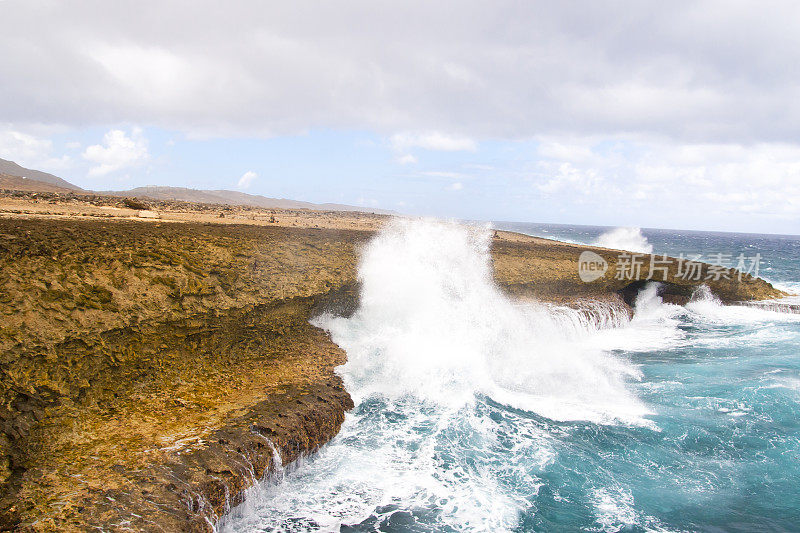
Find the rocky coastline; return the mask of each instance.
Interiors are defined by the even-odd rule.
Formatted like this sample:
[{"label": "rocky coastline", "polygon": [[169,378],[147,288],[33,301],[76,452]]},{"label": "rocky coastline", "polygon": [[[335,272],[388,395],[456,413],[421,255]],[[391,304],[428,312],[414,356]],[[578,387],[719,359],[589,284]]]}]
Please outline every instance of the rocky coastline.
[{"label": "rocky coastline", "polygon": [[[314,213],[229,216],[223,221],[183,213],[142,221],[123,211],[101,219],[56,209],[45,213],[33,207],[26,212],[0,213],[0,356],[3,366],[0,388],[0,529],[26,531],[211,531],[216,521],[241,500],[246,489],[270,472],[318,449],[337,433],[352,402],[334,370],[347,356],[323,331],[309,324],[309,318],[324,310],[347,314],[358,304],[357,269],[360,249],[387,218],[376,215],[338,214],[330,219]],[[616,250],[591,249],[610,265],[604,276],[589,284],[578,279],[577,260],[584,247],[498,231],[491,245],[496,282],[511,296],[570,304],[588,299],[612,301],[629,309],[634,295],[647,277],[663,278],[663,297],[681,303],[703,282],[724,302],[763,300],[784,295],[758,278],[706,280],[707,264],[700,281],[681,279],[676,259],[655,277],[645,268],[633,279],[615,279]],[[285,223],[266,223],[268,216]]]}]

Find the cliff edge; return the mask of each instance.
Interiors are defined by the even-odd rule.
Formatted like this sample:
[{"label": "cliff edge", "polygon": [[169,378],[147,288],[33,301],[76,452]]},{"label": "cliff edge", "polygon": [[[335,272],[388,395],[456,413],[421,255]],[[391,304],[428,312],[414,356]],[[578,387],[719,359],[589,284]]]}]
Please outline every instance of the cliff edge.
[{"label": "cliff edge", "polygon": [[[0,218],[0,356],[2,363],[0,394],[0,527],[27,531],[84,530],[210,531],[214,522],[241,499],[243,490],[275,469],[317,449],[337,433],[352,402],[333,369],[345,361],[345,353],[307,320],[322,309],[347,313],[357,305],[356,271],[359,251],[375,230],[265,225],[129,219],[119,216],[97,219],[34,213]],[[616,278],[618,251],[591,249],[608,263],[604,275],[589,283],[580,280],[577,261],[585,248],[498,231],[492,246],[496,281],[512,295],[566,302],[588,298],[611,298],[623,305],[651,273],[644,268],[633,279]],[[745,276],[743,280],[713,279],[688,280],[679,277],[681,265],[672,259],[661,272],[667,297],[685,298],[703,282],[725,301],[771,298],[783,295],[762,280]]]}]

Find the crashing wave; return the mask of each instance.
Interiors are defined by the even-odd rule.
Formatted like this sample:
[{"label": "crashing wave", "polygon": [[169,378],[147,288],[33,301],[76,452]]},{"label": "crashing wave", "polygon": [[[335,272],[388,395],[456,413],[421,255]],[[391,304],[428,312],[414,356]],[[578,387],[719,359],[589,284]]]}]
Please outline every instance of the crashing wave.
[{"label": "crashing wave", "polygon": [[601,234],[596,240],[594,244],[601,247],[632,252],[650,254],[653,252],[653,247],[642,233],[641,229],[636,227],[619,227]]}]

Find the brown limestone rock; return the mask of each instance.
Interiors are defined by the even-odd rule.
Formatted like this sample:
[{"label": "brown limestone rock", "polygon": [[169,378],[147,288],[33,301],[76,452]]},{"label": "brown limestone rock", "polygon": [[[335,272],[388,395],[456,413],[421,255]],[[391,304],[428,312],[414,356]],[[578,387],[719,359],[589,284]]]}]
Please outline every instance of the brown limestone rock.
[{"label": "brown limestone rock", "polygon": [[[276,468],[273,445],[285,464],[318,448],[336,434],[352,402],[333,368],[344,363],[346,354],[307,320],[324,309],[347,315],[357,307],[357,269],[359,250],[373,233],[347,229],[305,229],[275,225],[64,218],[28,216],[0,219],[0,528],[30,531],[82,531],[99,528],[120,531],[207,531],[218,517],[242,499],[244,490]],[[584,248],[500,231],[492,246],[495,280],[511,295],[568,303],[600,298],[625,305],[650,273],[647,267],[632,281],[614,278],[618,252],[594,248],[610,265],[599,280],[586,284],[578,278],[577,260]],[[704,282],[724,301],[758,300],[782,295],[763,280],[747,277],[742,281],[680,280],[677,261],[669,260],[665,294],[679,302]],[[352,224],[346,216],[337,216],[339,227]],[[283,213],[278,220],[293,220]]]}]

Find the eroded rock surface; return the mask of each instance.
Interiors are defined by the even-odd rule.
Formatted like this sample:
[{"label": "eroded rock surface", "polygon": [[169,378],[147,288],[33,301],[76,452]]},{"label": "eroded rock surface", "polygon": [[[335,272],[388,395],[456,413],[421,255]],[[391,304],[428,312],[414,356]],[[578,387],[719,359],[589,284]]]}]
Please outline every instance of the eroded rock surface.
[{"label": "eroded rock surface", "polygon": [[0,220],[2,271],[0,295],[2,377],[0,493],[3,526],[35,530],[85,529],[101,525],[146,529],[206,529],[246,487],[272,466],[274,444],[285,462],[312,451],[335,435],[351,402],[333,368],[345,361],[345,354],[308,320],[317,301],[354,298],[347,288],[355,276],[356,247],[367,238],[367,233],[183,224],[114,223]]},{"label": "eroded rock surface", "polygon": [[[356,306],[358,250],[373,233],[364,231],[177,222],[27,218],[0,219],[0,489],[0,527],[36,531],[92,530],[208,531],[215,520],[241,498],[242,491],[271,470],[317,449],[336,434],[352,402],[333,369],[345,361],[345,354],[307,320],[321,309],[351,310]],[[500,232],[492,244],[496,279],[510,294],[564,302],[588,297],[626,301],[650,272],[645,268],[636,280],[615,279],[616,251],[595,249],[611,265],[603,278],[588,284],[578,278],[577,257],[585,248]],[[684,299],[702,282],[727,301],[770,298],[782,295],[764,281],[746,277],[743,282],[727,280],[679,280],[676,262],[667,269],[667,295]]]}]

